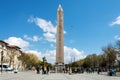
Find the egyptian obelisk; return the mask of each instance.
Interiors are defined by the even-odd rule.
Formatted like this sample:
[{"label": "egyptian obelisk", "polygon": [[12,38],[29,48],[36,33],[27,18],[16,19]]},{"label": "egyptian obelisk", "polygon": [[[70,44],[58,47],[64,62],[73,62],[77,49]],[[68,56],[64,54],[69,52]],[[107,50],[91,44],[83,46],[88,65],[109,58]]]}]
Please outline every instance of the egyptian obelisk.
[{"label": "egyptian obelisk", "polygon": [[56,64],[57,72],[63,72],[64,64],[64,30],[63,27],[64,29],[63,25],[64,23],[63,16],[63,10],[61,5],[59,5],[57,12],[57,28],[56,41]]}]

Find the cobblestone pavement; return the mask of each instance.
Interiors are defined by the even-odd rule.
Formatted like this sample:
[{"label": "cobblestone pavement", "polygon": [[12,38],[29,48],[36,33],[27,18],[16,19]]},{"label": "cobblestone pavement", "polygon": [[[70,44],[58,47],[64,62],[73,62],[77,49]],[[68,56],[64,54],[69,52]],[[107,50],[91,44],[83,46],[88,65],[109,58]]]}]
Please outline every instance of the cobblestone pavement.
[{"label": "cobblestone pavement", "polygon": [[54,73],[47,75],[37,74],[34,72],[20,72],[16,74],[15,74],[11,72],[7,72],[9,73],[3,72],[5,73],[0,74],[0,80],[120,80],[120,77],[111,76],[101,75],[95,74],[97,73],[91,74],[86,74],[88,73],[80,74],[75,74],[69,75],[70,74],[65,74],[61,73],[63,74]]}]

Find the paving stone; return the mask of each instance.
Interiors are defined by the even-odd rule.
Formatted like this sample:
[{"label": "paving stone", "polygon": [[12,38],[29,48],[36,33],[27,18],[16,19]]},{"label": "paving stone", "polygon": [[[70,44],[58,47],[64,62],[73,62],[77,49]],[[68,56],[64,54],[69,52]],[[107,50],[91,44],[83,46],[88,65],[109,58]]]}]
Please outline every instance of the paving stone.
[{"label": "paving stone", "polygon": [[5,72],[1,74],[0,75],[0,80],[120,80],[120,77],[111,76],[103,75],[98,75],[97,73],[87,74],[88,73],[80,74],[71,74],[73,75],[66,74],[60,73],[62,74],[58,73],[52,73],[48,75],[37,74],[33,71],[30,71],[26,72],[20,72],[16,74],[15,74],[12,72],[6,72],[8,73]]}]

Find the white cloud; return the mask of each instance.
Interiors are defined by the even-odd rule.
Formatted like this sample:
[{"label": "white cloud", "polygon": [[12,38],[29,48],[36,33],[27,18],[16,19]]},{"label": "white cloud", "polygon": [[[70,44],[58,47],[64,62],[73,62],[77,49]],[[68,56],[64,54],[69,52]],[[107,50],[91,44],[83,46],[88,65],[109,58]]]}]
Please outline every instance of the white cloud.
[{"label": "white cloud", "polygon": [[46,40],[50,42],[55,42],[56,28],[57,27],[53,26],[54,25],[50,22],[52,21],[48,21],[41,18],[37,18],[31,17],[28,19],[28,23],[29,22],[33,23],[34,22],[38,27],[42,29],[44,33],[43,34],[43,35],[45,39]]},{"label": "white cloud", "polygon": [[56,27],[52,25],[54,24],[51,23],[51,21],[48,21],[44,19],[40,18],[36,17],[38,18],[30,17],[28,20],[28,22],[32,22],[31,23],[35,22],[36,25],[44,31],[42,32],[47,32],[56,33]]},{"label": "white cloud", "polygon": [[[52,25],[54,24],[51,23],[51,21],[48,21],[44,19],[40,18],[36,17],[38,18],[30,17],[28,20],[28,22],[35,23],[38,27],[42,29],[44,33],[43,34],[44,39],[50,42],[56,42],[56,27]],[[75,60],[78,60],[85,57],[83,53],[85,53],[83,51],[79,51],[79,50],[75,48],[71,48],[66,46],[64,46],[64,59],[65,63],[69,63],[71,60],[72,58],[72,61],[75,57]],[[33,49],[32,53],[33,52],[37,55],[38,55],[41,60],[43,59],[41,58],[45,56],[48,62],[55,64],[53,63],[55,63],[56,51],[57,50],[47,50],[43,53],[42,53],[38,51],[34,51]],[[66,32],[67,31],[64,31],[64,35]],[[51,43],[51,48],[53,46]],[[71,41],[72,44],[74,41]]]},{"label": "white cloud", "polygon": [[[44,33],[43,34],[43,35],[45,39],[46,40],[50,42],[56,42],[55,38],[56,32],[56,26],[53,26],[52,22],[50,21],[48,21],[44,19],[36,17],[37,18],[31,17],[28,19],[28,22],[33,23],[34,22],[38,27],[42,29]],[[64,31],[64,35],[66,32],[67,31]]]},{"label": "white cloud", "polygon": [[[64,48],[64,59],[65,63],[67,63],[71,62],[71,58],[73,62],[75,57],[75,60],[77,60],[81,59],[85,57],[83,53],[85,52],[81,51],[80,51],[75,48],[71,48],[66,46]],[[55,61],[56,54],[56,50],[46,50],[46,52],[44,53],[42,53],[38,51],[34,50],[30,50],[25,52],[28,52],[33,53],[37,55],[40,59],[41,61],[43,56],[44,57],[45,56],[48,62],[54,64],[56,60]]]},{"label": "white cloud", "polygon": [[80,51],[75,48],[71,48],[66,46],[64,46],[64,54],[65,58],[64,58],[66,63],[67,63],[71,62],[71,58],[73,62],[75,60],[73,59],[78,60],[84,58],[85,56],[83,53],[85,52],[81,51]]},{"label": "white cloud", "polygon": [[27,35],[22,36],[27,40],[33,41],[36,42],[42,39],[42,37],[36,36],[30,37]]},{"label": "white cloud", "polygon": [[45,56],[47,60],[47,62],[54,64],[55,62],[56,50],[48,50],[43,54],[42,55],[43,58]]},{"label": "white cloud", "polygon": [[34,50],[28,50],[24,52],[27,53],[32,53],[36,55],[40,60],[41,58],[42,53],[40,51]]},{"label": "white cloud", "polygon": [[48,32],[46,33],[43,34],[43,35],[47,41],[52,42],[56,42],[56,41],[55,37],[56,39],[55,34]]},{"label": "white cloud", "polygon": [[[40,59],[41,61],[43,56],[44,57],[45,56],[48,62],[54,64],[55,63],[56,51],[57,50],[47,50],[43,53],[39,51],[35,50],[29,50],[29,42],[26,41],[21,38],[17,37],[10,37],[4,41],[10,44],[10,45],[14,45],[18,46],[24,50],[26,52],[28,52],[36,54]],[[73,62],[75,57],[75,60],[78,60],[83,58],[86,56],[82,53],[85,53],[83,51],[79,51],[78,49],[65,46],[64,47],[64,59],[65,63],[67,63],[71,62],[71,58]],[[51,46],[53,46],[52,43]]]},{"label": "white cloud", "polygon": [[50,22],[52,21],[47,21],[43,19],[39,18],[36,18],[36,21],[35,21],[38,26],[42,29],[43,29],[44,32],[49,32],[56,33],[56,27],[54,27],[52,23]]},{"label": "white cloud", "polygon": [[46,52],[44,53],[39,52],[41,51],[33,50],[24,51],[27,53],[32,53],[36,55],[37,55],[37,56],[41,61],[43,57],[46,57],[47,61],[48,62],[54,64],[55,62],[55,55],[56,51],[54,50],[46,50]]},{"label": "white cloud", "polygon": [[120,16],[118,16],[115,21],[114,21],[110,24],[111,26],[116,25],[120,25]]},{"label": "white cloud", "polygon": [[9,37],[8,39],[4,40],[6,42],[10,44],[11,45],[15,45],[23,49],[24,50],[28,48],[29,44],[30,43],[26,41],[21,38],[15,37]]},{"label": "white cloud", "polygon": [[114,38],[117,40],[120,40],[120,36],[118,35],[117,34]]}]

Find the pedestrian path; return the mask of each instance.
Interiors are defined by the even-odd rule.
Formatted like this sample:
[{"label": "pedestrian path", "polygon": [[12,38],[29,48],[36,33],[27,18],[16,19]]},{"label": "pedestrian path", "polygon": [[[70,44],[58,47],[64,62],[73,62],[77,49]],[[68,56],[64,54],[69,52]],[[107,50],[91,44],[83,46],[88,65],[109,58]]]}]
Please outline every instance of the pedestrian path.
[{"label": "pedestrian path", "polygon": [[68,74],[64,74],[54,73],[56,74],[51,74],[47,76],[40,80],[120,80],[120,77],[110,76],[103,75],[99,75],[94,73],[95,74],[74,74],[70,75]]},{"label": "pedestrian path", "polygon": [[31,71],[29,72],[20,72],[16,74],[12,73],[6,73],[0,74],[0,80],[120,80],[120,77],[111,76],[103,75],[98,75],[97,73],[87,74],[88,73],[80,74],[72,74],[72,75],[61,73],[53,73],[45,75],[40,74],[36,74],[36,72]]}]

